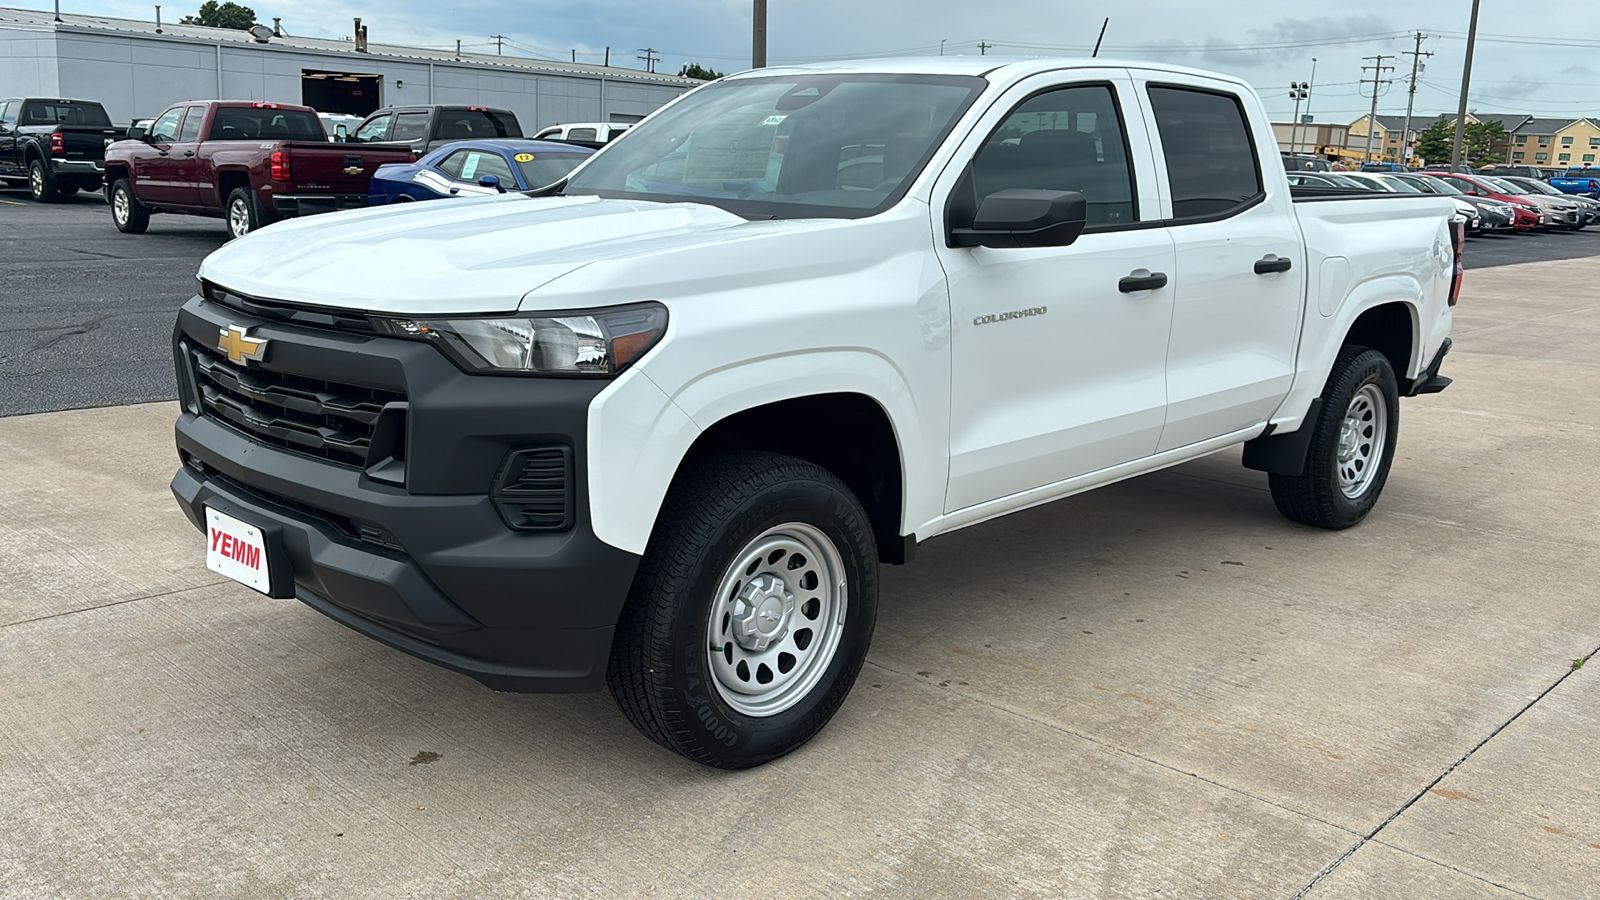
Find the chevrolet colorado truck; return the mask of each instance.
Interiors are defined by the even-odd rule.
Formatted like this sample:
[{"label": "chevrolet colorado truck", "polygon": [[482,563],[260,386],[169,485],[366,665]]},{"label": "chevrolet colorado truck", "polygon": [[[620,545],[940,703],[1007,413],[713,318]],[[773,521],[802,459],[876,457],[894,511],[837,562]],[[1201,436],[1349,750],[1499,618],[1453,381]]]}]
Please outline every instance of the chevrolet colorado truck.
[{"label": "chevrolet colorado truck", "polygon": [[329,140],[314,109],[266,102],[204,102],[177,103],[155,118],[148,129],[135,129],[132,139],[112,144],[106,151],[105,190],[114,225],[124,233],[145,233],[151,213],[170,212],[223,218],[229,238],[236,238],[285,217],[366,206],[371,175],[382,164],[412,160],[406,148],[357,148]]},{"label": "chevrolet colorado truck", "polygon": [[84,190],[99,190],[102,186],[105,148],[124,136],[124,130],[113,126],[103,107],[97,102],[71,99],[13,98],[0,101],[0,182],[24,180],[34,201],[44,203]]},{"label": "chevrolet colorado truck", "polygon": [[282,224],[227,245],[206,258],[173,334],[181,404],[173,494],[205,539],[208,566],[274,598],[296,598],[358,632],[504,691],[608,690],[645,736],[707,766],[749,768],[788,753],[819,731],[849,694],[873,637],[880,563],[905,564],[923,540],[1242,444],[1244,465],[1266,471],[1276,508],[1293,521],[1333,530],[1358,524],[1380,498],[1396,448],[1401,398],[1439,391],[1460,278],[1460,226],[1448,196],[1290,191],[1261,100],[1238,78],[1138,62],[948,58],[760,69],[707,84],[663,107],[552,188],[441,204],[408,204]]}]

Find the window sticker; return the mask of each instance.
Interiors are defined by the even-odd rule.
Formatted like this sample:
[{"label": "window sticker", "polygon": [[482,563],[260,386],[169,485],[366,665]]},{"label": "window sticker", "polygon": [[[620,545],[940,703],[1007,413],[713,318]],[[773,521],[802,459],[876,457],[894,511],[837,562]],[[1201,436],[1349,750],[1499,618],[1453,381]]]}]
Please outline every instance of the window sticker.
[{"label": "window sticker", "polygon": [[686,156],[684,182],[718,183],[728,181],[762,180],[766,178],[777,128],[769,125],[713,124],[694,130]]},{"label": "window sticker", "polygon": [[461,176],[462,180],[472,180],[476,172],[481,154],[475,152],[469,154],[465,163],[462,169]]}]

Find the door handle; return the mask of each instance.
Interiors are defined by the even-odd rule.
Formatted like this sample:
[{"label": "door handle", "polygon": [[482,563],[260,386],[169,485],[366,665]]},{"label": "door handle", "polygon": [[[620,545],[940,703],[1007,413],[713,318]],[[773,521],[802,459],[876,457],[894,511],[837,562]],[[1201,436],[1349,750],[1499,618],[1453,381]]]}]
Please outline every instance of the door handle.
[{"label": "door handle", "polygon": [[1270,255],[1254,263],[1254,274],[1262,275],[1286,272],[1292,268],[1292,260],[1287,258],[1281,258]]},{"label": "door handle", "polygon": [[168,157],[169,153],[170,152],[162,150],[164,151],[156,151],[160,157]]},{"label": "door handle", "polygon": [[1133,293],[1154,290],[1164,287],[1168,284],[1168,276],[1164,273],[1153,273],[1141,276],[1136,273],[1123,277],[1119,282],[1119,291],[1126,293]]},{"label": "door handle", "polygon": [[189,151],[185,151],[184,156],[187,157],[195,157],[195,152],[191,150]]}]

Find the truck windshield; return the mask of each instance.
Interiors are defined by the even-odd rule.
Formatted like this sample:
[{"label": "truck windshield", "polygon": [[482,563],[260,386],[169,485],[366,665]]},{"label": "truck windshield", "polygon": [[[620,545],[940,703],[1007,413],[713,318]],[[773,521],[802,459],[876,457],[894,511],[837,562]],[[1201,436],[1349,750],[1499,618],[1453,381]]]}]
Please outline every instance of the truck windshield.
[{"label": "truck windshield", "polygon": [[869,74],[834,74],[743,78],[702,87],[631,130],[574,175],[562,193],[619,198],[707,203],[745,217],[778,218],[805,217],[859,218],[879,212],[898,201],[958,119],[987,84],[979,77]]},{"label": "truck windshield", "polygon": [[267,107],[219,107],[215,112],[208,140],[270,140],[327,141],[326,133],[315,113],[307,111],[278,109]]},{"label": "truck windshield", "polygon": [[107,114],[99,104],[67,101],[30,100],[24,102],[20,124],[27,126],[34,125],[54,125],[58,124],[106,127],[112,124]]}]

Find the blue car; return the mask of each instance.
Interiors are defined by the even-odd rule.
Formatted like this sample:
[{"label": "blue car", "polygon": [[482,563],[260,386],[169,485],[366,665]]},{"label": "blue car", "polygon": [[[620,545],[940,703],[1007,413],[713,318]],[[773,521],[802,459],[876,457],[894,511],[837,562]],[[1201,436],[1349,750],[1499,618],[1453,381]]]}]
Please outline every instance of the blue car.
[{"label": "blue car", "polygon": [[512,190],[532,190],[558,182],[596,150],[567,143],[518,139],[486,139],[451,143],[430,152],[414,163],[382,165],[373,175],[369,189],[369,206],[464,196],[481,196]]}]

